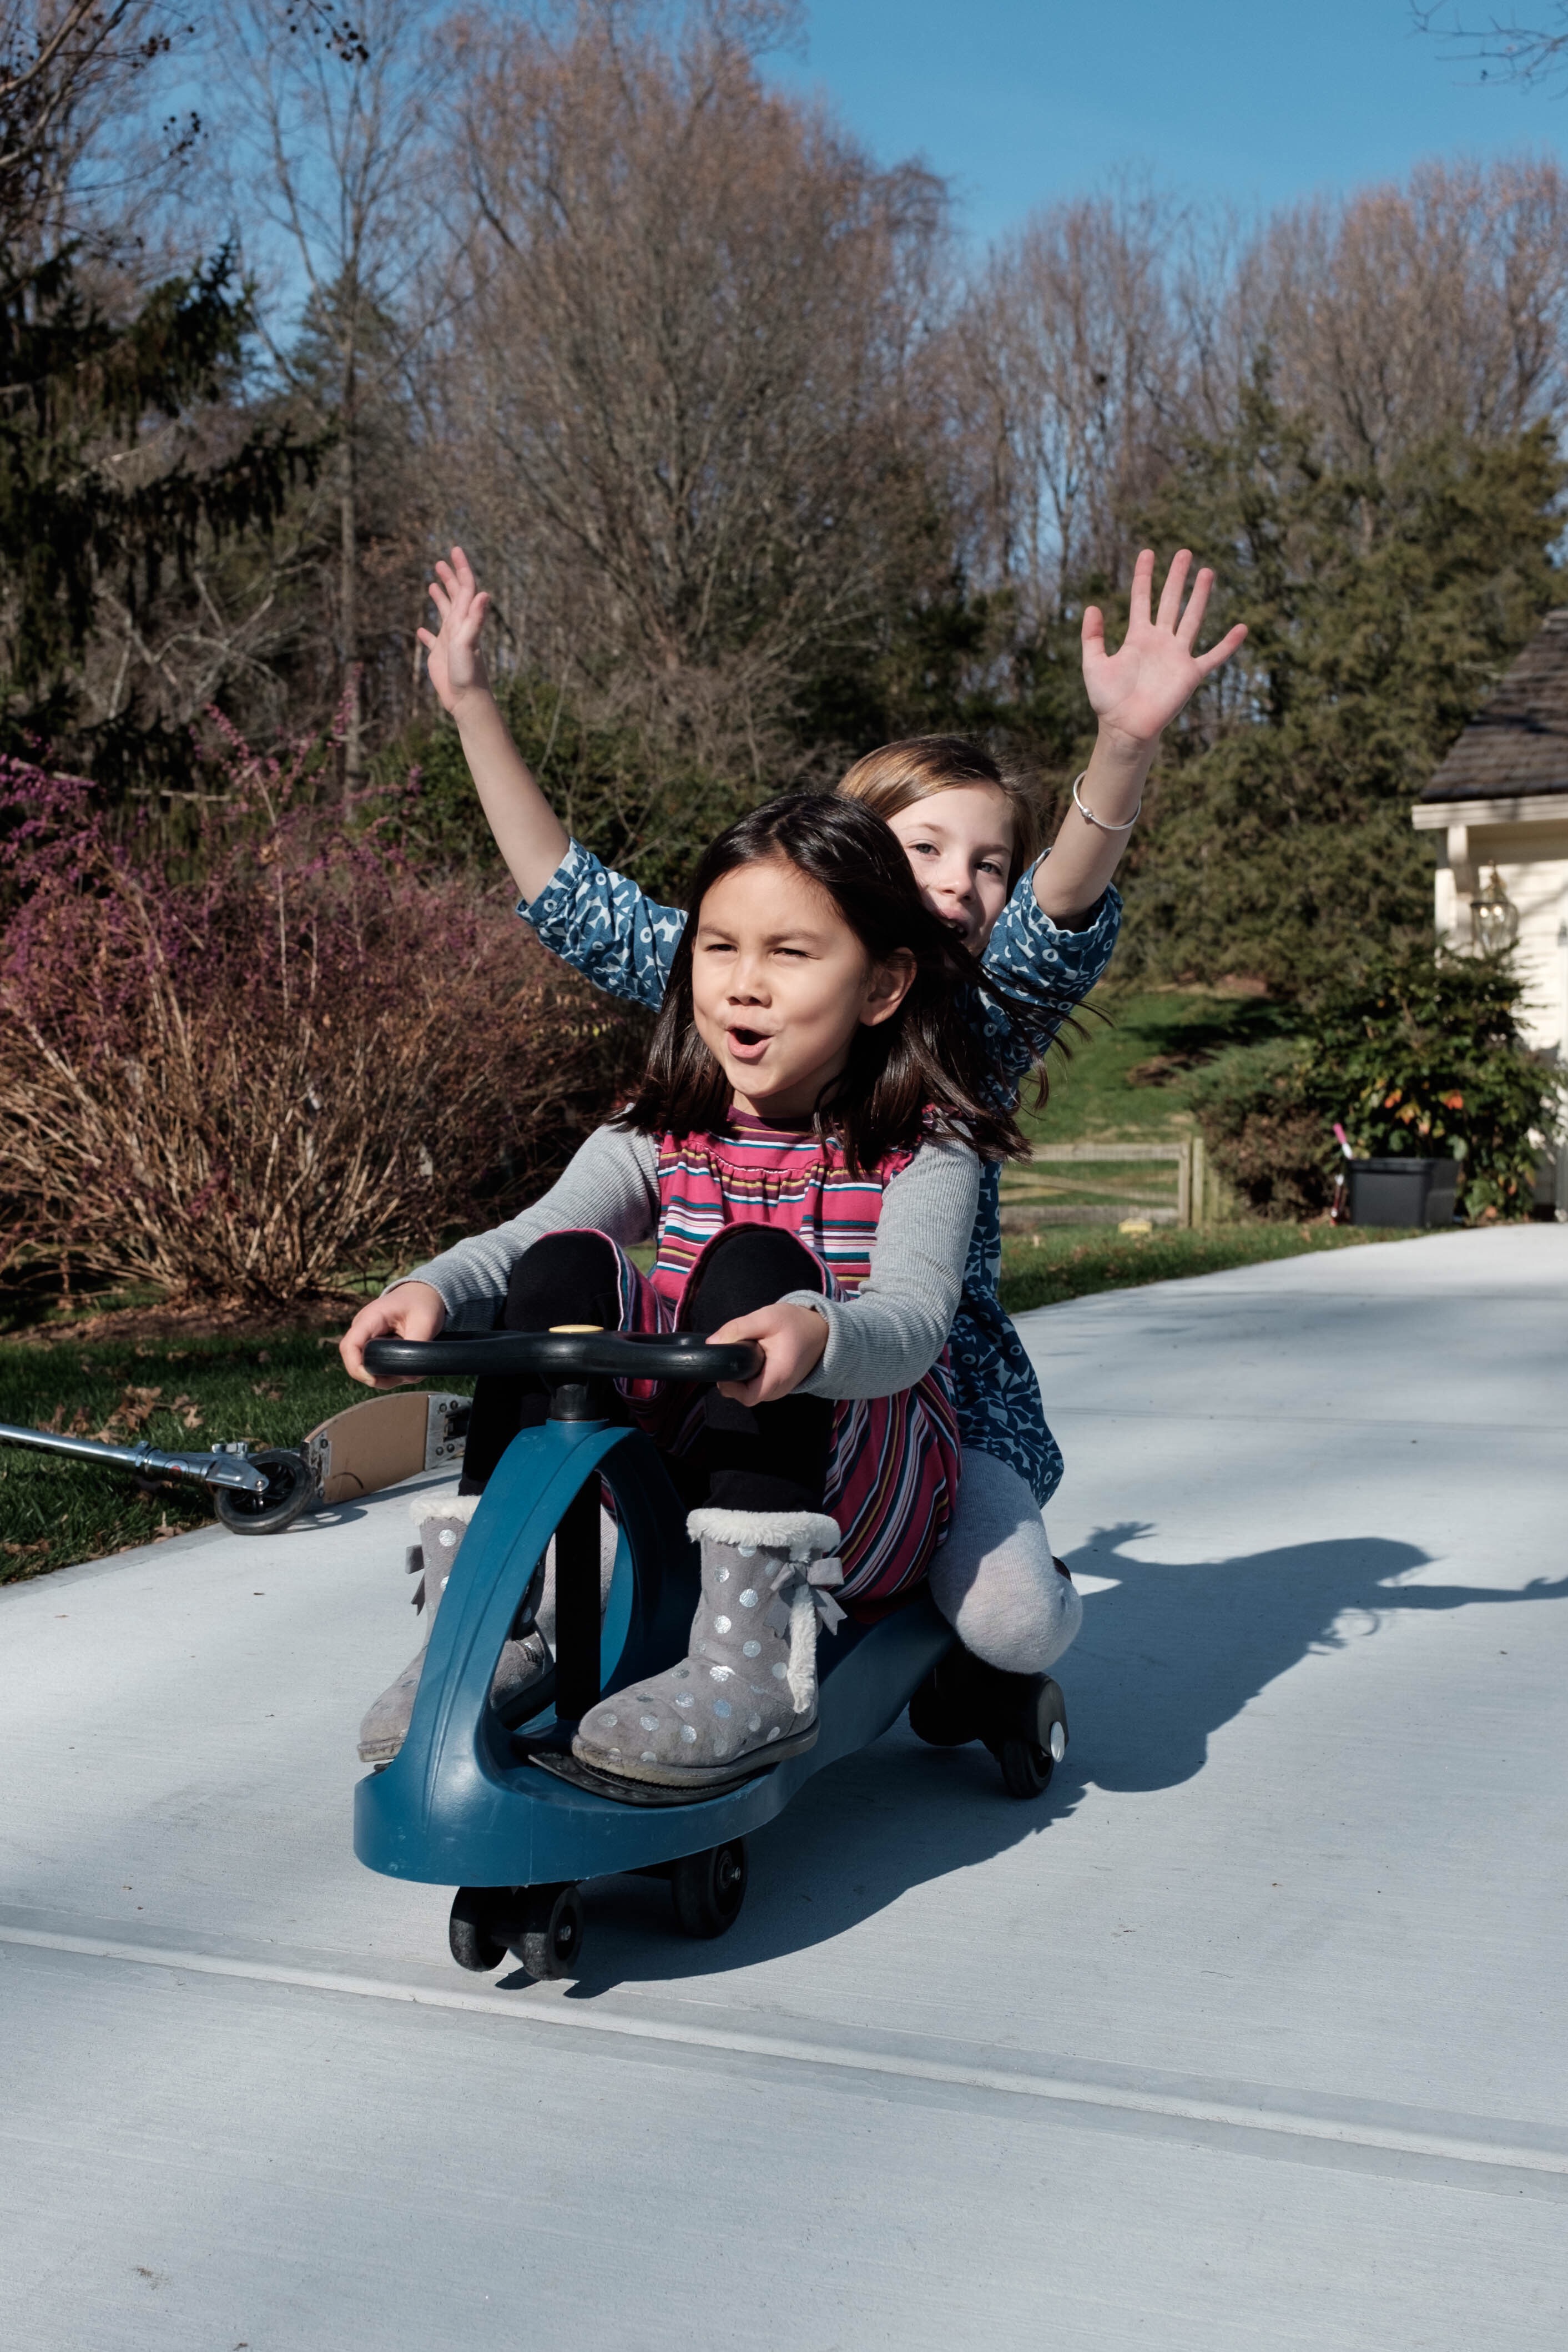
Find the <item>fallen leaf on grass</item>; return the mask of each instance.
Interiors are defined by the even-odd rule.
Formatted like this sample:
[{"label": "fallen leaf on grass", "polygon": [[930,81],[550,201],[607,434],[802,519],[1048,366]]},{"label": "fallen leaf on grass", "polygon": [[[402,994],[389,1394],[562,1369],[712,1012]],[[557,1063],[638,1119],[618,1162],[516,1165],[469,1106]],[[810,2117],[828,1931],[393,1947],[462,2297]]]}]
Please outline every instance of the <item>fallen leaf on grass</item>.
[{"label": "fallen leaf on grass", "polygon": [[102,1428],[95,1433],[100,1443],[115,1443],[140,1431],[159,1407],[162,1393],[162,1385],[150,1387],[127,1385],[119,1404],[115,1406]]},{"label": "fallen leaf on grass", "polygon": [[277,1385],[264,1382],[252,1385],[252,1394],[268,1401],[281,1401],[284,1394],[283,1389]]}]

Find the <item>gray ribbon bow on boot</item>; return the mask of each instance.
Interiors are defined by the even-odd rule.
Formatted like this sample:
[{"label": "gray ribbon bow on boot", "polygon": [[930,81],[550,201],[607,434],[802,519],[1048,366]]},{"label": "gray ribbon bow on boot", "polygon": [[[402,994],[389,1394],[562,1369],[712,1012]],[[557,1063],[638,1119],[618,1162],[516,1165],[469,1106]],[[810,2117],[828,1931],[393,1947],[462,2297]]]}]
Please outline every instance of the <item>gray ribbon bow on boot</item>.
[{"label": "gray ribbon bow on boot", "polygon": [[796,1715],[805,1714],[813,1707],[818,1694],[815,1656],[818,1622],[832,1634],[846,1613],[832,1596],[832,1590],[843,1584],[841,1559],[830,1557],[812,1560],[788,1560],[776,1570],[770,1588],[775,1597],[766,1620],[775,1633],[789,1637],[788,1681]]}]

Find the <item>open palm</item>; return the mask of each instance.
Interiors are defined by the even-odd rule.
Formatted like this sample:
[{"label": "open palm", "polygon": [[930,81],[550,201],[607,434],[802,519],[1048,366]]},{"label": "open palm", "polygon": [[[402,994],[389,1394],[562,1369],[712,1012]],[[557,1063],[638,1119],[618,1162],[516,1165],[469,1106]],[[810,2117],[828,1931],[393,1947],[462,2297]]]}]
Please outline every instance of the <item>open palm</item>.
[{"label": "open palm", "polygon": [[425,648],[431,682],[444,708],[451,711],[465,691],[488,683],[478,642],[490,604],[489,593],[477,589],[473,569],[462,548],[454,545],[450,561],[438,561],[427,590],[442,620],[438,634],[423,627],[416,632],[420,642]]},{"label": "open palm", "polygon": [[1238,624],[1209,651],[1200,656],[1193,650],[1216,574],[1207,568],[1199,569],[1184,613],[1182,599],[1192,561],[1190,551],[1181,550],[1172,560],[1156,612],[1151,613],[1155,552],[1147,548],[1139,554],[1134,572],[1126,636],[1115,655],[1106,654],[1103,614],[1097,606],[1086,608],[1082,620],[1082,665],[1086,690],[1098,719],[1133,741],[1150,744],[1186,705],[1197,687],[1227,662],[1247,638],[1246,625]]}]

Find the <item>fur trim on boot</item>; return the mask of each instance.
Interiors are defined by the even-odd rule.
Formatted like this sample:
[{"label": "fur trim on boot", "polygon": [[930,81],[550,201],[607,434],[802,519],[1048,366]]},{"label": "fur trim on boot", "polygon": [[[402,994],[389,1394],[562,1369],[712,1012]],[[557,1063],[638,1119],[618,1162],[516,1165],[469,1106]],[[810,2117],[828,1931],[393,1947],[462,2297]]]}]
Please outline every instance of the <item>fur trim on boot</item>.
[{"label": "fur trim on boot", "polygon": [[695,1509],[687,1516],[687,1533],[699,1543],[706,1539],[734,1548],[746,1557],[762,1546],[797,1559],[812,1559],[836,1552],[841,1538],[838,1524],[825,1514],[802,1510],[756,1512],[706,1506]]}]

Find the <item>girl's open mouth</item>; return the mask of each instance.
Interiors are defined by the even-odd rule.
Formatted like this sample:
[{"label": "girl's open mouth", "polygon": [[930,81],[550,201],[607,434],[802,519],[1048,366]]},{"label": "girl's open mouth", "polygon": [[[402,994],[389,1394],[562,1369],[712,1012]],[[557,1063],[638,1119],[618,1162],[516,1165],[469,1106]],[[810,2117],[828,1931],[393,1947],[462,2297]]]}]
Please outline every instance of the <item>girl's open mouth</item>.
[{"label": "girl's open mouth", "polygon": [[742,1060],[753,1060],[758,1058],[770,1041],[768,1034],[747,1027],[731,1027],[727,1033],[731,1048]]}]

